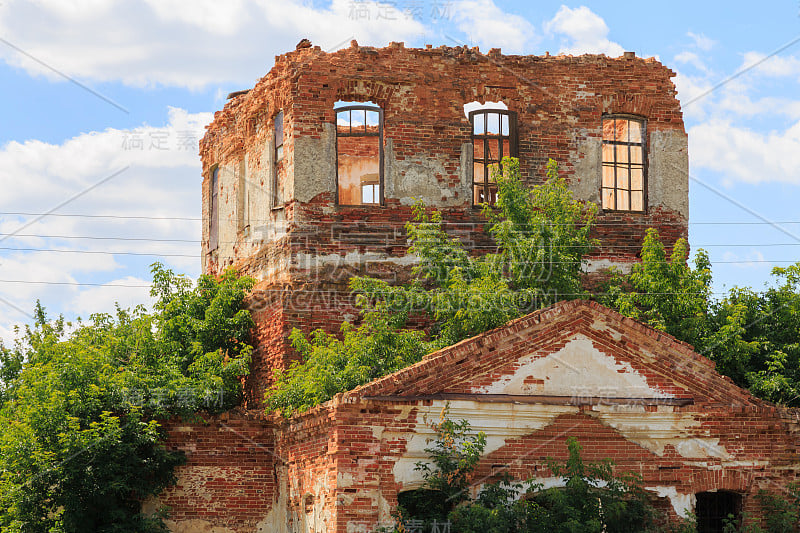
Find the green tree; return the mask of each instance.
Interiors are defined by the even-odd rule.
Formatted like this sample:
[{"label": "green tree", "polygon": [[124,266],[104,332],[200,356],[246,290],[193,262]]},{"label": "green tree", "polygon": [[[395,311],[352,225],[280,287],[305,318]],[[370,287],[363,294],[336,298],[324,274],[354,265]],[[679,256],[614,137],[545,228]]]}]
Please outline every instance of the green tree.
[{"label": "green tree", "polygon": [[771,272],[777,283],[761,292],[738,288],[731,289],[725,298],[716,303],[711,327],[715,332],[701,352],[715,360],[719,371],[729,376],[740,385],[748,388],[758,396],[774,402],[795,406],[800,405],[800,263],[785,268],[777,267]]},{"label": "green tree", "polygon": [[[488,233],[497,242],[497,251],[476,257],[471,255],[460,240],[448,234],[440,211],[429,212],[421,202],[414,207],[414,219],[406,224],[410,253],[417,259],[410,283],[396,287],[375,278],[354,278],[350,280],[350,289],[358,294],[363,320],[360,327],[342,324],[341,339],[318,330],[307,337],[300,331],[292,332],[291,341],[303,359],[277,375],[274,387],[266,393],[266,405],[287,414],[308,408],[352,388],[416,362],[426,353],[502,325],[512,319],[560,299],[586,296],[581,287],[584,255],[597,244],[589,235],[596,211],[594,204],[585,205],[574,199],[552,160],[548,163],[546,182],[529,190],[521,180],[518,160],[504,157],[502,174],[495,172],[499,198],[495,206],[484,206]],[[425,314],[432,322],[428,336],[406,329],[406,320],[411,312]]]},{"label": "green tree", "polygon": [[702,347],[708,335],[709,315],[711,300],[711,266],[706,252],[700,249],[695,256],[693,269],[688,262],[688,242],[684,239],[678,239],[668,260],[657,230],[650,228],[646,233],[641,252],[641,262],[634,264],[628,276],[618,276],[614,281],[604,303],[618,309],[621,313],[674,336],[697,347]]},{"label": "green tree", "polygon": [[318,329],[308,338],[298,329],[293,330],[290,339],[294,348],[301,354],[303,360],[292,364],[286,371],[276,371],[275,384],[266,397],[268,409],[281,411],[287,417],[297,410],[302,411],[332,398],[336,393],[346,391],[419,361],[427,350],[423,332],[403,329],[406,317],[400,313],[390,313],[384,308],[367,311],[363,324],[357,327],[346,322],[341,325],[341,338]]},{"label": "green tree", "polygon": [[483,212],[488,222],[486,229],[497,245],[497,251],[476,257],[470,255],[461,241],[448,235],[441,214],[435,211],[429,215],[423,203],[415,205],[414,220],[406,224],[410,253],[420,259],[413,270],[413,282],[402,286],[391,286],[384,281],[357,277],[352,284],[354,289],[368,296],[367,302],[383,302],[393,310],[413,309],[426,312],[434,322],[432,333],[432,346],[443,347],[501,325],[516,317],[559,300],[587,296],[582,288],[583,258],[597,243],[589,237],[596,212],[595,204],[583,204],[575,199],[563,178],[559,177],[556,161],[548,161],[546,182],[529,189],[521,179],[518,159],[503,158],[502,173],[495,169],[494,176],[498,188],[496,205],[483,205]]},{"label": "green tree", "polygon": [[761,292],[748,288],[733,287],[722,299],[713,300],[711,290],[711,265],[704,250],[697,251],[693,268],[688,262],[688,245],[682,238],[676,242],[669,261],[656,230],[649,228],[643,244],[640,264],[634,265],[627,276],[617,275],[610,284],[604,303],[631,317],[693,345],[697,351],[715,361],[717,371],[732,378],[734,382],[764,399],[790,405],[800,405],[800,263],[785,268],[775,267],[772,273],[777,283]]},{"label": "green tree", "polygon": [[174,482],[173,468],[184,461],[183,455],[165,449],[158,418],[176,415],[194,416],[198,410],[221,411],[240,402],[240,376],[247,373],[252,348],[245,342],[253,320],[240,306],[253,281],[227,273],[219,280],[203,276],[196,285],[155,264],[153,294],[159,299],[153,314],[140,307],[131,311],[118,309],[115,316],[95,314],[86,322],[66,323],[63,318],[48,320],[43,308],[37,304],[35,323],[27,328],[13,349],[4,350],[4,396],[0,414],[0,529],[12,532],[85,532],[166,531],[160,517],[140,514],[140,501]]},{"label": "green tree", "polygon": [[439,423],[431,424],[436,433],[433,445],[425,448],[430,460],[416,464],[426,484],[422,489],[399,494],[398,521],[422,520],[428,523],[450,520],[454,531],[469,533],[510,533],[514,532],[559,533],[641,532],[651,530],[655,513],[639,476],[628,473],[616,473],[610,460],[593,463],[585,463],[581,457],[581,448],[574,436],[567,438],[569,457],[564,463],[549,458],[548,466],[554,476],[562,478],[565,487],[545,489],[535,478],[516,483],[505,474],[497,481],[486,484],[475,499],[471,498],[469,489],[486,443],[484,433],[474,433],[466,420],[452,421],[445,407]]}]

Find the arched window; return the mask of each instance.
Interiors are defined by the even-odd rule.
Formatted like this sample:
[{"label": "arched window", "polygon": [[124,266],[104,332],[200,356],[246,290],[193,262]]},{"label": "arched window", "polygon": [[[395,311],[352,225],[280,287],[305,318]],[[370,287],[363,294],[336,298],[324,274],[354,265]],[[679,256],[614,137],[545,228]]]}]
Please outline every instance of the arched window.
[{"label": "arched window", "polygon": [[602,123],[602,183],[601,187],[602,209],[607,210],[641,212],[645,211],[646,193],[645,138],[646,140],[645,121],[636,117],[614,116],[604,116]]},{"label": "arched window", "polygon": [[469,111],[469,118],[472,129],[473,157],[473,205],[479,205],[485,203],[494,204],[496,200],[497,188],[492,172],[494,168],[499,168],[503,157],[509,156],[518,158],[516,113],[505,109],[489,109],[485,108]]},{"label": "arched window", "polygon": [[371,103],[352,103],[345,105],[335,104],[336,117],[337,189],[336,202],[340,205],[384,205],[383,191],[384,187],[383,170],[383,112],[380,107]]}]

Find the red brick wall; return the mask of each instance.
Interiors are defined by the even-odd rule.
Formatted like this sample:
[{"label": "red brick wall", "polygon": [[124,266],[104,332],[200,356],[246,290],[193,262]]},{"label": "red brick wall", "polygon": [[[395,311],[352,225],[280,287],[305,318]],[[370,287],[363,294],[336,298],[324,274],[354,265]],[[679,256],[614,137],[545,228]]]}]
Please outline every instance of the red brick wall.
[{"label": "red brick wall", "polygon": [[[394,165],[437,160],[442,165],[428,178],[442,191],[442,198],[428,198],[442,210],[450,232],[459,236],[470,249],[480,254],[495,248],[482,229],[486,222],[467,194],[458,192],[463,184],[462,150],[471,140],[471,128],[462,106],[471,101],[504,101],[517,115],[521,175],[532,184],[543,181],[548,157],[558,160],[561,174],[578,188],[580,180],[590,180],[589,190],[599,193],[599,160],[596,176],[586,176],[581,167],[586,141],[600,142],[603,113],[633,113],[647,118],[647,135],[685,131],[671,71],[653,59],[594,56],[503,56],[496,50],[486,54],[465,47],[409,49],[397,43],[381,49],[355,46],[328,54],[316,47],[298,50],[276,57],[275,67],[246,94],[232,99],[216,115],[199,147],[204,171],[203,200],[204,220],[208,219],[208,172],[215,164],[234,165],[247,159],[247,177],[269,198],[272,194],[268,147],[274,132],[274,116],[282,109],[285,116],[285,153],[279,180],[289,192],[311,178],[295,173],[295,145],[301,139],[329,139],[334,147],[335,101],[373,101],[384,110],[384,140]],[[356,316],[351,297],[345,296],[347,280],[354,275],[376,276],[395,283],[408,279],[410,267],[391,260],[407,254],[404,223],[411,219],[410,198],[387,194],[384,206],[347,207],[336,205],[334,152],[317,155],[332,160],[325,187],[307,202],[292,198],[282,210],[265,209],[261,220],[253,222],[267,228],[287,224],[287,235],[277,240],[259,240],[258,232],[239,232],[233,248],[207,253],[207,222],[204,226],[204,272],[215,273],[228,264],[273,286],[263,290],[282,291],[287,283],[295,293],[285,301],[283,317],[261,313],[264,319],[281,323],[259,324],[259,360],[250,381],[256,398],[269,383],[269,367],[282,367],[294,358],[283,339],[268,340],[270,334],[286,336],[294,326],[307,331],[319,326],[335,332],[343,318]],[[636,260],[647,227],[657,227],[668,246],[687,233],[687,221],[681,213],[664,205],[653,205],[645,214],[606,212],[599,215],[594,234],[602,243],[590,258],[626,263]],[[685,176],[660,176],[659,180],[686,180]]]},{"label": "red brick wall", "polygon": [[206,421],[190,422],[174,420],[166,424],[168,448],[182,450],[187,456],[187,463],[177,469],[178,483],[161,493],[155,506],[169,506],[169,526],[174,529],[191,520],[228,528],[237,532],[254,532],[257,526],[270,512],[278,496],[273,428],[260,417],[235,411],[213,417],[204,417]]}]

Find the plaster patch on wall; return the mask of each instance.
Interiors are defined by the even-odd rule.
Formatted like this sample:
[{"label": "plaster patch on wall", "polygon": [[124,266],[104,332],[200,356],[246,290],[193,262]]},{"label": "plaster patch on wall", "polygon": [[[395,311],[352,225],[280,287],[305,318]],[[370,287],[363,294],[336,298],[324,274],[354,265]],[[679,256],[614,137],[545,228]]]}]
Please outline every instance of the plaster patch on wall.
[{"label": "plaster patch on wall", "polygon": [[386,181],[386,197],[399,199],[400,203],[404,205],[412,205],[421,200],[427,205],[455,205],[463,203],[463,199],[456,199],[455,194],[455,189],[441,183],[438,178],[449,175],[446,169],[447,158],[443,156],[436,158],[417,158],[407,157],[401,160],[393,160],[391,164],[392,173]]},{"label": "plaster patch on wall", "polygon": [[630,261],[616,261],[609,259],[603,258],[601,259],[594,259],[586,260],[586,264],[585,271],[588,273],[601,272],[610,268],[614,268],[624,275],[630,273],[632,266],[637,263]]},{"label": "plaster patch on wall", "polygon": [[494,394],[565,396],[629,397],[646,398],[671,398],[671,395],[649,385],[644,377],[633,369],[629,363],[619,361],[596,348],[588,337],[578,334],[560,350],[544,357],[533,354],[520,358],[518,367],[512,375],[502,377],[493,383],[473,390],[477,393]]},{"label": "plaster patch on wall", "polygon": [[[327,476],[315,477],[311,483],[307,475],[302,486],[306,489],[301,493],[296,486],[292,486],[291,498],[295,499],[299,498],[301,506],[298,513],[294,513],[294,530],[303,533],[324,533],[328,531],[328,524],[332,522],[331,507],[325,505],[326,497],[330,491],[326,481]],[[306,502],[310,500],[311,504],[310,510],[307,510]]]},{"label": "plaster patch on wall", "polygon": [[600,405],[585,413],[596,418],[602,423],[617,430],[626,438],[659,456],[663,456],[668,445],[672,446],[679,455],[688,459],[706,458],[729,459],[731,456],[717,438],[696,436],[701,423],[694,414],[669,411],[646,412],[643,406],[638,408],[633,405],[621,410],[619,405]]},{"label": "plaster patch on wall", "polygon": [[[547,427],[559,416],[578,413],[579,407],[526,404],[510,404],[486,403],[459,400],[449,402],[449,418],[455,420],[468,419],[473,432],[483,431],[486,435],[485,455],[503,447],[508,439],[518,438]],[[400,433],[387,431],[383,434],[383,440],[395,440],[402,439],[406,441],[406,452],[395,464],[393,469],[395,481],[401,484],[403,490],[421,487],[424,482],[421,473],[415,470],[416,463],[429,458],[425,450],[435,438],[435,433],[429,425],[433,422],[437,422],[446,402],[439,400],[434,400],[431,405],[420,409],[417,414],[416,426],[412,431]]]},{"label": "plaster patch on wall", "polygon": [[305,253],[298,253],[294,255],[292,268],[304,270],[329,266],[357,266],[366,264],[372,262],[380,262],[391,263],[400,266],[412,266],[418,262],[418,258],[416,255],[408,254],[399,257],[389,256],[385,254],[369,253],[360,253],[353,251],[343,256],[338,254],[316,255]]},{"label": "plaster patch on wall", "polygon": [[654,492],[661,498],[668,498],[674,510],[679,517],[686,518],[695,509],[696,503],[696,498],[694,494],[687,494],[679,493],[675,486],[646,486],[645,489]]}]

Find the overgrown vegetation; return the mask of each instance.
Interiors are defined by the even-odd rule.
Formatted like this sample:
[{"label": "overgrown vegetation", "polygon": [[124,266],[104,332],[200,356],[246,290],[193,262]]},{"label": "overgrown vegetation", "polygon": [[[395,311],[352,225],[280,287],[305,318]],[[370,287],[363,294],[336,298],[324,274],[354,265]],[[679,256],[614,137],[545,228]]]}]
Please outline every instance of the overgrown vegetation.
[{"label": "overgrown vegetation", "polygon": [[198,411],[218,412],[239,404],[241,397],[240,377],[248,373],[252,348],[247,342],[252,320],[241,304],[253,282],[227,271],[219,280],[203,275],[194,287],[189,279],[154,264],[152,295],[157,298],[154,312],[148,313],[141,307],[131,310],[117,309],[116,315],[96,314],[87,321],[70,324],[60,317],[51,321],[38,303],[35,321],[25,330],[13,349],[0,348],[0,377],[3,385],[0,412],[0,529],[5,532],[166,532],[160,516],[145,516],[140,513],[140,501],[174,482],[173,468],[184,461],[183,455],[165,449],[159,419],[176,415],[195,416]]},{"label": "overgrown vegetation", "polygon": [[[336,393],[343,392],[420,360],[424,354],[501,325],[514,318],[559,300],[587,296],[581,285],[583,258],[597,243],[589,236],[596,212],[596,205],[586,206],[575,200],[565,181],[559,177],[556,163],[551,160],[547,167],[547,179],[542,185],[529,189],[521,182],[518,159],[504,158],[503,173],[495,173],[498,190],[496,205],[482,210],[488,221],[486,230],[497,244],[497,251],[477,257],[471,256],[462,242],[448,234],[440,212],[429,212],[422,203],[415,206],[414,220],[406,224],[411,253],[419,258],[411,283],[397,287],[373,278],[352,278],[349,287],[359,295],[363,321],[360,327],[342,324],[341,339],[316,330],[308,337],[297,329],[290,339],[304,359],[279,375],[275,385],[265,396],[270,410],[280,410],[287,415],[330,399]],[[424,313],[433,323],[428,336],[406,328],[409,313]]]},{"label": "overgrown vegetation", "polygon": [[[596,463],[586,463],[581,456],[581,444],[573,437],[566,437],[568,456],[565,462],[547,458],[546,463],[551,477],[559,479],[558,486],[547,488],[536,478],[515,482],[506,471],[494,476],[488,481],[476,478],[476,470],[486,444],[486,434],[472,432],[468,422],[450,420],[447,407],[442,411],[440,422],[431,424],[436,436],[432,445],[425,449],[429,459],[415,465],[425,479],[423,488],[398,494],[399,505],[394,514],[396,526],[390,529],[396,532],[437,530],[434,524],[449,524],[450,530],[464,533],[698,533],[697,523],[692,515],[676,523],[666,524],[659,515],[638,474],[617,471],[613,462],[607,459]],[[762,490],[757,497],[765,520],[763,526],[744,515],[740,517],[729,516],[724,525],[725,533],[790,533],[800,530],[800,487],[793,484],[783,498]],[[470,488],[482,483],[481,491],[473,499]]]},{"label": "overgrown vegetation", "polygon": [[630,274],[616,277],[612,282],[603,303],[617,309],[622,313],[692,344],[698,352],[715,361],[717,370],[760,397],[774,402],[795,406],[800,405],[800,263],[784,268],[777,267],[771,272],[777,283],[760,293],[749,288],[733,287],[722,299],[714,300],[711,293],[711,266],[706,254],[702,249],[696,253],[693,266],[688,263],[688,244],[682,239],[677,242],[668,260],[656,230],[650,229],[642,246],[642,262],[634,266]]},{"label": "overgrown vegetation", "polygon": [[[268,407],[288,415],[310,407],[378,377],[419,361],[422,355],[499,326],[516,317],[559,300],[594,296],[582,289],[583,258],[597,243],[589,237],[597,208],[576,202],[551,159],[545,183],[529,190],[520,179],[518,161],[507,157],[503,163],[504,173],[494,175],[498,185],[497,205],[482,210],[488,221],[486,231],[497,244],[496,252],[472,257],[460,240],[449,235],[441,213],[416,205],[413,220],[406,225],[410,246],[409,252],[419,257],[412,282],[398,287],[373,278],[353,278],[349,287],[358,294],[364,320],[359,328],[345,323],[338,338],[317,330],[308,337],[299,330],[292,333],[292,343],[304,358],[282,374],[266,398]],[[597,298],[604,304],[693,345],[696,350],[717,362],[717,370],[763,399],[793,406],[800,405],[800,264],[772,270],[778,283],[760,293],[749,288],[733,288],[722,299],[713,299],[709,255],[699,249],[691,266],[686,239],[676,241],[669,258],[656,230],[649,229],[642,245],[641,260],[628,275],[616,274]],[[432,323],[426,335],[406,328],[409,313],[423,313]]]},{"label": "overgrown vegetation", "polygon": [[400,505],[397,511],[398,529],[409,523],[426,524],[423,530],[429,530],[434,522],[450,524],[452,531],[468,533],[496,533],[529,532],[533,533],[612,532],[640,532],[652,530],[655,512],[637,475],[626,473],[615,473],[612,462],[586,463],[581,459],[581,446],[572,436],[566,439],[570,457],[564,462],[549,459],[547,463],[553,477],[561,479],[560,487],[545,488],[536,478],[514,483],[506,473],[485,484],[475,499],[470,496],[470,484],[476,482],[475,469],[486,444],[485,435],[471,432],[468,422],[450,420],[445,409],[440,423],[431,425],[436,432],[434,444],[426,449],[430,461],[417,463],[417,470],[421,471],[425,480],[424,489],[399,494]]}]

